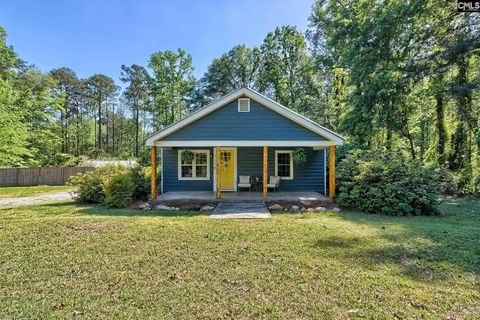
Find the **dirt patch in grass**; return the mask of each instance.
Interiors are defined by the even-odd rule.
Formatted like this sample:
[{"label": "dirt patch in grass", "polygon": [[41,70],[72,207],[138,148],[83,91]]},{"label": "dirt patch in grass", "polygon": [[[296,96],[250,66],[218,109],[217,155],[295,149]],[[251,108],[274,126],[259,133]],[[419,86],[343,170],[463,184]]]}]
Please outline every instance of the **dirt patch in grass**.
[{"label": "dirt patch in grass", "polygon": [[99,223],[94,223],[78,225],[63,225],[63,231],[68,235],[74,238],[80,238],[89,235],[91,235],[115,229],[118,229],[118,224],[116,224],[105,222],[97,222]]}]

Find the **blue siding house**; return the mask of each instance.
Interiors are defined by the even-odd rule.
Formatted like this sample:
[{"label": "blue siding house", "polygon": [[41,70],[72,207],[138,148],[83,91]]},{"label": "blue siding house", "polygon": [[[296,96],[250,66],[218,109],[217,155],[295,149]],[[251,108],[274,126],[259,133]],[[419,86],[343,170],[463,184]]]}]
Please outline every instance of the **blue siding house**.
[{"label": "blue siding house", "polygon": [[[330,150],[330,157],[334,157],[334,145],[341,145],[344,140],[341,136],[259,93],[249,88],[241,88],[230,93],[179,121],[148,137],[145,144],[152,147],[152,166],[156,167],[156,149],[160,148],[160,164],[162,172],[160,184],[160,193],[179,191],[207,191],[216,192],[217,197],[221,197],[221,192],[256,191],[263,192],[266,200],[271,183],[275,184],[274,191],[312,191],[327,195],[326,167],[328,150]],[[152,175],[152,196],[157,194],[156,175]],[[304,161],[296,161],[295,154],[304,154]],[[331,184],[334,172],[330,170]]]}]

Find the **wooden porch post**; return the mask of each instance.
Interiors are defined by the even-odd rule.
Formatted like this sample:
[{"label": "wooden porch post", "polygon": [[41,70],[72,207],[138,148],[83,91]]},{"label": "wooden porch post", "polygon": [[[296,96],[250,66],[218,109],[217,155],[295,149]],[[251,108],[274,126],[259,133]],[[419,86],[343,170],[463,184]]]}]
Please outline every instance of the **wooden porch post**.
[{"label": "wooden porch post", "polygon": [[221,182],[220,184],[221,177],[221,173],[220,166],[221,162],[220,159],[221,155],[220,148],[218,145],[216,148],[215,146],[215,160],[216,180],[216,198],[219,199],[221,198]]},{"label": "wooden porch post", "polygon": [[267,201],[268,197],[268,190],[267,186],[268,180],[268,148],[269,147],[265,146],[263,148],[263,197],[264,201]]},{"label": "wooden porch post", "polygon": [[329,197],[333,199],[335,195],[335,146],[331,144],[329,151]]},{"label": "wooden porch post", "polygon": [[157,163],[157,153],[156,146],[152,146],[151,151],[151,197],[154,201],[155,200],[157,196],[157,181],[156,177]]}]

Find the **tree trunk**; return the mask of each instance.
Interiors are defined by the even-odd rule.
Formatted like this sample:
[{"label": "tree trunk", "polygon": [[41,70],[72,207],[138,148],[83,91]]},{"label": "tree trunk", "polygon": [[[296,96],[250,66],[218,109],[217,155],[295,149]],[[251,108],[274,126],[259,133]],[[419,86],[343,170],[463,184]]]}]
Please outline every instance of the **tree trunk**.
[{"label": "tree trunk", "polygon": [[60,113],[60,119],[62,135],[62,147],[61,149],[62,153],[66,153],[66,146],[65,129],[65,115],[64,110],[61,110]]},{"label": "tree trunk", "polygon": [[443,95],[441,92],[437,92],[435,96],[436,102],[436,121],[438,140],[437,147],[438,161],[439,165],[443,166],[445,164],[446,158],[445,148],[447,136],[446,130],[445,119],[445,109]]},{"label": "tree trunk", "polygon": [[112,152],[114,155],[116,151],[115,146],[115,104],[113,104],[112,107],[111,125],[112,137]]},{"label": "tree trunk", "polygon": [[135,146],[134,153],[135,157],[138,157],[139,151],[139,106],[137,105],[136,104],[134,113],[135,115]]},{"label": "tree trunk", "polygon": [[98,111],[98,149],[101,150],[102,150],[102,99],[99,100]]},{"label": "tree trunk", "polygon": [[79,148],[80,142],[80,106],[77,106],[76,112],[76,116],[77,120],[76,121],[76,143],[75,156],[77,156],[78,157],[80,153],[80,146]]},{"label": "tree trunk", "polygon": [[387,151],[391,151],[392,147],[392,132],[391,130],[387,128],[386,131],[386,149]]}]

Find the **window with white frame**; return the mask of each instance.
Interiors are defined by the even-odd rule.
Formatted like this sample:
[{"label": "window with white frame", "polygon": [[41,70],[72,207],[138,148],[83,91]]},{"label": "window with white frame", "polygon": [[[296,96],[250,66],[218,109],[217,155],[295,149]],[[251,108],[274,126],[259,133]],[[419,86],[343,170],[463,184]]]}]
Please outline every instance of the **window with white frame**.
[{"label": "window with white frame", "polygon": [[[208,150],[179,150],[178,155],[178,180],[210,180],[210,159]],[[190,153],[189,156],[184,156],[183,153]]]},{"label": "window with white frame", "polygon": [[292,151],[282,151],[278,150],[280,151],[275,151],[275,175],[280,177],[282,179],[293,179],[293,166]]},{"label": "window with white frame", "polygon": [[248,98],[239,98],[238,101],[238,112],[250,112],[250,99]]}]

